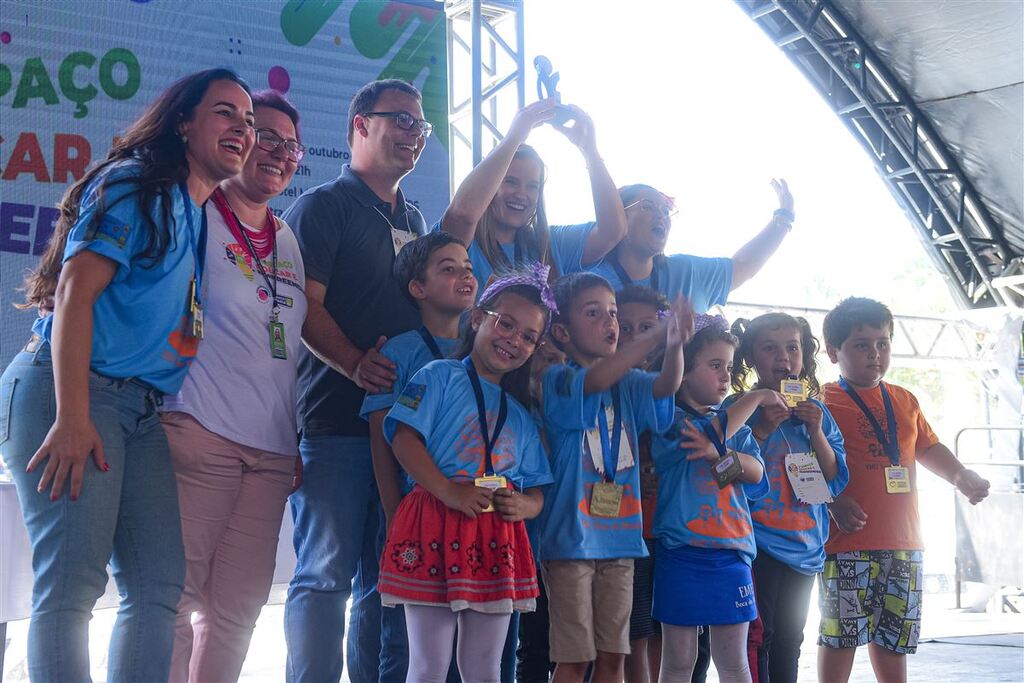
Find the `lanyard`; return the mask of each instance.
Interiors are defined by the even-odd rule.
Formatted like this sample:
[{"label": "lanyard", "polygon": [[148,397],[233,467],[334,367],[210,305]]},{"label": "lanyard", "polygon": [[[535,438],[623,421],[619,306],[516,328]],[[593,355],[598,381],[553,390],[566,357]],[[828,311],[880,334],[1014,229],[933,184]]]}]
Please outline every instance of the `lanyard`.
[{"label": "lanyard", "polygon": [[[613,251],[609,258],[609,262],[620,281],[622,287],[631,286],[637,284],[626,272],[619,259],[617,252]],[[649,278],[649,284],[650,288],[658,291],[660,278],[659,276],[658,259],[652,258],[652,269]]]},{"label": "lanyard", "polygon": [[202,219],[198,239],[195,230],[191,206],[192,204],[187,185],[184,181],[179,184],[179,191],[182,195],[190,238],[190,244],[194,258],[194,272],[195,288],[194,293],[195,303],[201,307],[202,278],[205,262],[207,227],[207,217],[204,209],[199,206]]},{"label": "lanyard", "polygon": [[878,421],[854,388],[841,376],[838,382],[862,412],[869,422],[878,440],[893,466],[899,466],[900,460],[899,446],[897,436],[897,427],[891,399],[884,383],[879,383],[885,411],[888,429],[888,436],[883,430]]},{"label": "lanyard", "polygon": [[277,278],[278,246],[276,238],[276,224],[268,207],[267,211],[268,219],[270,224],[272,249],[271,275],[268,275],[265,269],[246,228],[241,223],[237,216],[231,208],[221,190],[217,189],[213,195],[214,203],[225,222],[236,236],[240,233],[253,260],[255,267],[265,282],[271,294],[272,312],[272,321],[276,322],[280,311],[277,298]]},{"label": "lanyard", "polygon": [[425,326],[422,326],[417,330],[424,343],[431,352],[435,360],[442,360],[444,357],[435,339]]},{"label": "lanyard", "polygon": [[507,418],[508,407],[507,394],[503,387],[501,391],[499,413],[495,425],[493,437],[489,436],[486,406],[482,386],[477,372],[471,359],[468,355],[463,361],[472,386],[477,405],[479,424],[485,450],[484,454],[485,475],[493,475],[492,453]]},{"label": "lanyard", "polygon": [[[727,435],[728,414],[725,410],[717,411],[713,409],[708,414],[703,414],[698,411],[687,404],[683,402],[678,405],[683,411],[695,418],[703,419],[717,415],[721,424],[723,436]],[[705,434],[715,447],[720,456],[726,455],[725,439],[720,439],[711,420],[708,420],[703,428]]]},{"label": "lanyard", "polygon": [[[598,415],[598,421],[604,466],[604,479],[609,482],[614,482],[618,461],[618,455],[621,441],[622,423],[621,399],[618,385],[614,385],[611,390],[612,396],[613,422],[613,430],[610,437],[603,400]],[[584,440],[585,447],[589,453],[589,444]]]}]

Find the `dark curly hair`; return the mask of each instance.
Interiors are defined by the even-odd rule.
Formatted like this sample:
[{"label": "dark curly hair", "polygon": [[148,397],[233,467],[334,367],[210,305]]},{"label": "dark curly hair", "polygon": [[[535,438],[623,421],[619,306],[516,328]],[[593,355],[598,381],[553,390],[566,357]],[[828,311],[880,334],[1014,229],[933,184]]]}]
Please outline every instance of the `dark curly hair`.
[{"label": "dark curly hair", "polygon": [[816,356],[820,349],[820,343],[814,335],[808,322],[802,317],[796,317],[780,312],[770,312],[749,320],[740,318],[733,322],[732,333],[740,340],[734,361],[731,383],[732,388],[736,393],[741,393],[751,388],[750,379],[751,374],[756,372],[753,361],[754,347],[761,333],[767,330],[773,331],[782,328],[798,329],[800,336],[802,368],[798,378],[808,381],[809,396],[817,396],[820,392],[820,384],[816,376],[817,365]]}]

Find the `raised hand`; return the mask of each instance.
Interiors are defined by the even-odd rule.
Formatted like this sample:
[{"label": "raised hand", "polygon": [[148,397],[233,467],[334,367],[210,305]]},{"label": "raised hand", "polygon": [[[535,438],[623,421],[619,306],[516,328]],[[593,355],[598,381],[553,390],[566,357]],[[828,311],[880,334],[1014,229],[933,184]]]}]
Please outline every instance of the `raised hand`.
[{"label": "raised hand", "polygon": [[557,103],[553,97],[535,102],[520,109],[515,115],[507,133],[506,137],[521,144],[526,140],[533,129],[554,117]]},{"label": "raised hand", "polygon": [[792,195],[785,180],[781,178],[771,180],[771,184],[777,195],[779,203],[779,208],[793,212],[794,210],[794,200]]},{"label": "raised hand", "polygon": [[667,334],[666,343],[667,347],[682,346],[691,340],[695,332],[695,314],[689,301],[682,296],[678,296],[671,306],[670,310],[671,316],[667,323]]},{"label": "raised hand", "polygon": [[593,121],[585,111],[574,105],[565,105],[572,113],[572,127],[564,124],[551,124],[585,154],[596,153],[596,133]]}]

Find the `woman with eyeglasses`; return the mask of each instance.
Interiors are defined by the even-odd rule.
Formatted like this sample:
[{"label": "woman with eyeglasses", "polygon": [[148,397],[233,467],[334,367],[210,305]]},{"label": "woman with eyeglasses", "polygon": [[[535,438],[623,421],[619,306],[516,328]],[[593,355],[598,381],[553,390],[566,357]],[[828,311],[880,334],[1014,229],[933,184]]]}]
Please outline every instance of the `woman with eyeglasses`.
[{"label": "woman with eyeglasses", "polygon": [[185,586],[178,610],[170,682],[232,681],[238,678],[260,610],[268,596],[274,571],[278,536],[286,500],[301,477],[295,416],[298,347],[306,314],[305,277],[298,243],[289,225],[272,214],[267,203],[287,188],[305,151],[299,139],[297,110],[281,95],[271,90],[252,94],[256,139],[254,148],[240,173],[222,183],[205,207],[209,227],[205,253],[204,303],[205,309],[204,340],[180,391],[164,400],[162,420],[169,442],[177,483],[186,558]]},{"label": "woman with eyeglasses", "polygon": [[627,233],[611,252],[596,266],[589,269],[608,280],[617,292],[630,285],[645,286],[659,291],[671,301],[680,294],[688,299],[696,312],[703,313],[714,305],[724,305],[730,292],[754,276],[777,249],[792,227],[794,219],[793,200],[785,180],[771,180],[779,202],[779,207],[763,230],[729,258],[706,258],[683,254],[664,255],[664,251],[673,219],[678,212],[673,199],[648,185],[637,184],[621,187],[618,192],[628,221]]},{"label": "woman with eyeglasses", "polygon": [[[482,291],[491,274],[540,260],[550,266],[552,278],[581,270],[600,261],[626,234],[626,220],[612,179],[598,151],[593,120],[581,109],[571,105],[567,107],[573,126],[555,122],[556,102],[549,98],[529,105],[517,113],[505,137],[463,181],[438,226],[470,245],[469,254]],[[524,144],[532,129],[548,121],[578,147],[587,165],[591,183],[596,221],[579,225],[548,227],[544,203],[545,166],[535,149]]]}]

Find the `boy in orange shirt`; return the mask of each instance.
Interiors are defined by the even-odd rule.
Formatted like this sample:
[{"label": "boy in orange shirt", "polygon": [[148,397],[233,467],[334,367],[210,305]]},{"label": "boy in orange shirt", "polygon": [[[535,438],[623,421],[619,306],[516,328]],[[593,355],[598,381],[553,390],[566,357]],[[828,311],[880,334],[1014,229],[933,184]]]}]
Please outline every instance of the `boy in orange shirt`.
[{"label": "boy in orange shirt", "polygon": [[841,429],[845,441],[850,478],[848,487],[830,506],[832,520],[819,592],[821,618],[818,661],[818,680],[844,683],[849,679],[857,646],[867,644],[876,680],[891,682],[906,681],[906,654],[914,654],[919,636],[922,580],[922,545],[918,507],[916,462],[923,465],[958,488],[974,505],[988,495],[989,482],[963,466],[933,432],[912,392],[881,380],[889,368],[893,327],[893,316],[886,306],[869,298],[847,298],[825,316],[823,331],[829,360],[840,365],[841,379],[824,387],[823,400]]}]

